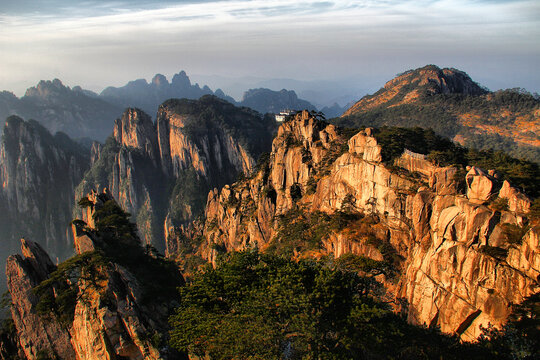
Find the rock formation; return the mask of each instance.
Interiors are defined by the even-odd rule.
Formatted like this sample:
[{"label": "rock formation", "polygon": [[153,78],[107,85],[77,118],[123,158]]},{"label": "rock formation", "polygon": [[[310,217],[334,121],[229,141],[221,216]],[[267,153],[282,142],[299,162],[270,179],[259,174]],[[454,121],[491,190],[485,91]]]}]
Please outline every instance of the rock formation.
[{"label": "rock formation", "polygon": [[4,127],[0,152],[0,206],[3,210],[0,222],[0,235],[4,249],[13,252],[16,241],[22,236],[29,238],[39,238],[43,246],[50,250],[54,257],[64,257],[71,254],[69,227],[74,190],[89,166],[89,159],[86,150],[68,138],[65,134],[59,133],[53,136],[44,128],[35,121],[24,121],[17,117],[10,117]]},{"label": "rock formation", "polygon": [[[203,239],[193,251],[211,262],[219,252],[252,248],[270,251],[289,249],[295,257],[352,254],[373,259],[394,268],[398,276],[384,270],[376,276],[387,288],[388,296],[401,305],[411,322],[440,327],[443,332],[454,333],[469,341],[480,334],[480,326],[502,325],[511,310],[511,305],[540,290],[540,268],[539,227],[526,227],[530,200],[507,182],[501,183],[497,176],[472,167],[464,179],[467,185],[466,194],[458,192],[458,167],[436,167],[422,155],[406,152],[395,161],[393,169],[382,163],[381,147],[368,127],[349,138],[344,131],[313,118],[306,111],[281,126],[273,143],[268,162],[253,177],[209,193],[204,224],[169,237],[168,245],[169,253],[185,254],[188,242],[185,238]],[[503,209],[492,208],[489,202],[504,198],[509,206]]]},{"label": "rock formation", "polygon": [[172,225],[185,225],[203,212],[207,194],[210,189],[232,183],[238,175],[250,173],[258,156],[270,148],[272,130],[275,122],[270,118],[263,118],[258,114],[246,108],[237,108],[225,101],[212,96],[206,96],[197,101],[191,100],[169,100],[160,106],[155,124],[142,110],[128,108],[115,123],[113,135],[103,147],[93,150],[93,166],[78,187],[76,199],[92,190],[107,188],[122,207],[131,214],[138,225],[140,234],[146,244],[152,244],[162,252],[165,246],[162,239]]},{"label": "rock formation", "polygon": [[[182,285],[183,279],[177,271],[156,271],[163,266],[169,266],[166,261],[155,258],[145,252],[134,232],[115,234],[103,228],[102,221],[116,229],[128,226],[125,217],[109,193],[94,193],[85,198],[85,207],[88,223],[81,220],[74,221],[76,256],[58,266],[54,265],[44,250],[36,243],[22,239],[22,256],[16,255],[9,257],[6,270],[12,303],[11,309],[20,344],[27,359],[53,358],[70,359],[181,359],[184,357],[165,347],[168,329],[167,318],[174,305],[175,287]],[[158,282],[167,295],[160,295],[145,276]],[[84,240],[91,248],[80,244]]]}]

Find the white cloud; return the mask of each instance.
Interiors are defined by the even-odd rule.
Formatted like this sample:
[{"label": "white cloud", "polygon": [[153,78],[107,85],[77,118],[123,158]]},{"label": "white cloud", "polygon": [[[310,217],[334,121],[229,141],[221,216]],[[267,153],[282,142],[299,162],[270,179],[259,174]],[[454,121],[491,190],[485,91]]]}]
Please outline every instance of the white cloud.
[{"label": "white cloud", "polygon": [[[315,76],[326,70],[326,77],[349,71],[354,64],[370,65],[374,69],[383,64],[397,63],[397,59],[385,59],[389,56],[404,58],[403,71],[410,62],[444,58],[453,52],[484,59],[479,52],[494,55],[511,54],[538,57],[540,53],[540,4],[536,1],[517,1],[497,2],[456,0],[390,1],[332,1],[239,0],[176,4],[166,3],[152,8],[124,9],[128,4],[119,2],[95,7],[93,2],[73,8],[65,8],[57,12],[17,15],[0,15],[0,85],[14,84],[24,76],[47,77],[51,74],[63,78],[67,77],[86,84],[84,75],[95,81],[123,81],[144,73],[175,71],[185,68],[202,73],[222,72],[246,75],[254,72],[267,76]],[[80,74],[81,66],[88,70]],[[32,61],[18,61],[23,57]]]}]

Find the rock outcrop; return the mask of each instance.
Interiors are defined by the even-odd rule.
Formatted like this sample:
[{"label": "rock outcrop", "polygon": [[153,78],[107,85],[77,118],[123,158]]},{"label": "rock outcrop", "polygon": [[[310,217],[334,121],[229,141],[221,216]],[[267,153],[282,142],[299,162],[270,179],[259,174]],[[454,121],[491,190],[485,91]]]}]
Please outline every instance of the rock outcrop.
[{"label": "rock outcrop", "polygon": [[[253,177],[211,192],[208,197],[205,223],[168,239],[169,253],[186,253],[186,235],[205,239],[194,252],[212,262],[220,251],[238,250],[253,247],[268,251],[282,248],[288,240],[294,256],[340,255],[350,253],[384,262],[402,275],[392,278],[388,273],[377,277],[386,287],[388,295],[401,305],[411,322],[440,327],[443,332],[454,333],[469,341],[480,334],[480,326],[501,325],[510,313],[511,305],[540,290],[540,250],[538,242],[540,231],[539,227],[525,228],[527,210],[531,201],[507,182],[502,185],[497,177],[477,168],[471,169],[464,180],[468,184],[466,194],[458,192],[456,167],[437,167],[419,154],[405,152],[391,168],[382,163],[381,147],[369,129],[363,130],[348,139],[340,129],[317,120],[304,111],[280,127],[267,163]],[[509,205],[507,209],[492,209],[488,203],[504,197]],[[293,238],[299,233],[307,233],[308,237],[303,243]],[[304,244],[317,236],[321,240],[315,246]],[[326,220],[327,229],[311,230]],[[522,230],[518,237],[512,236],[508,229]],[[294,230],[284,233],[289,225],[295,225]]]},{"label": "rock outcrop", "polygon": [[[167,261],[152,257],[140,246],[140,241],[133,231],[112,236],[109,230],[103,232],[100,221],[107,221],[108,226],[125,227],[127,220],[109,193],[94,193],[85,198],[85,207],[88,223],[82,220],[74,221],[77,256],[55,267],[39,244],[22,239],[22,255],[9,256],[6,270],[9,290],[12,300],[11,310],[19,341],[27,359],[55,358],[66,359],[130,359],[134,360],[153,359],[183,359],[184,357],[165,346],[168,335],[167,319],[177,299],[176,287],[183,284],[182,276],[176,271],[157,272]],[[165,293],[158,294],[148,279],[159,282],[160,289]],[[81,245],[82,238],[86,243],[90,247]]]},{"label": "rock outcrop", "polygon": [[263,118],[258,114],[246,108],[238,108],[227,102],[210,95],[197,100],[169,100],[160,106],[155,124],[143,111],[136,109],[127,109],[121,118],[116,120],[113,135],[103,147],[94,149],[93,166],[77,188],[76,199],[95,189],[108,189],[121,206],[132,215],[138,226],[141,237],[146,244],[151,244],[161,251],[165,248],[163,238],[171,226],[185,225],[203,212],[207,194],[210,189],[232,183],[238,175],[250,173],[258,156],[264,151],[269,151],[274,120],[269,118]]},{"label": "rock outcrop", "polygon": [[58,322],[52,322],[39,316],[36,311],[36,307],[39,301],[39,296],[32,290],[39,284],[48,278],[50,273],[56,268],[46,253],[39,244],[22,239],[21,244],[23,256],[13,255],[8,258],[6,266],[6,272],[8,287],[12,300],[11,313],[15,326],[18,332],[20,344],[27,359],[37,359],[39,354],[51,356],[57,356],[63,359],[75,359],[75,353],[71,345],[69,331]]}]

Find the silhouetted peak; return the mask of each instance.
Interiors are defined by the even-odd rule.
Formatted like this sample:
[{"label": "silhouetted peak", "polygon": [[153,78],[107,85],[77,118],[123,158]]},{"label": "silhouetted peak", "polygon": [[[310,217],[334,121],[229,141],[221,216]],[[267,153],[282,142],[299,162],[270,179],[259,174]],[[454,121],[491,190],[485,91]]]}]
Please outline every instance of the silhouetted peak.
[{"label": "silhouetted peak", "polygon": [[160,87],[167,86],[169,83],[165,76],[161,74],[156,74],[153,78],[151,83],[157,87]]},{"label": "silhouetted peak", "polygon": [[171,84],[172,85],[176,87],[187,87],[191,86],[191,83],[189,78],[186,74],[184,70],[173,76]]}]

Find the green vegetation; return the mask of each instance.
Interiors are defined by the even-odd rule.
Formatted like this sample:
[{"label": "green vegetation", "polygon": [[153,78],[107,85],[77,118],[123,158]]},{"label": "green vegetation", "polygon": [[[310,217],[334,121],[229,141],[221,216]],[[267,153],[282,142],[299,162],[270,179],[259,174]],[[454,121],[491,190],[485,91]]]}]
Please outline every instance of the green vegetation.
[{"label": "green vegetation", "polygon": [[525,225],[521,226],[509,223],[504,223],[501,225],[503,233],[510,244],[515,245],[521,245],[523,238],[529,229],[529,226]]},{"label": "green vegetation", "polygon": [[431,129],[411,128],[382,127],[374,130],[374,135],[382,148],[382,157],[384,162],[389,165],[393,164],[394,159],[400,156],[405,149],[418,153],[426,155],[427,159],[440,166],[455,165],[463,167],[468,165],[475,166],[485,169],[494,169],[501,175],[503,179],[507,179],[513,185],[534,199],[540,196],[540,168],[538,164],[529,161],[516,159],[500,151],[467,149],[456,144],[447,139],[437,135]]},{"label": "green vegetation", "polygon": [[176,225],[184,224],[195,217],[203,213],[207,198],[210,186],[204,178],[201,178],[193,168],[189,168],[180,172],[178,178],[174,181],[174,185],[170,193],[169,202],[169,212],[173,221]]},{"label": "green vegetation", "polygon": [[434,131],[430,129],[426,130],[420,127],[408,128],[382,127],[374,131],[374,135],[378,142],[382,147],[382,158],[384,163],[392,164],[394,159],[399,157],[405,149],[421,154],[426,154],[432,157],[432,160],[443,165],[456,161],[461,161],[454,152],[455,145],[449,140],[440,136],[436,135]]},{"label": "green vegetation", "polygon": [[0,358],[3,360],[23,360],[18,355],[18,340],[17,331],[14,322],[10,316],[5,317],[10,310],[11,302],[11,298],[10,294],[7,290],[2,296],[0,303],[0,311],[2,314],[2,319],[0,319]]},{"label": "green vegetation", "polygon": [[[281,257],[249,251],[240,253],[230,253],[221,259],[216,268],[208,267],[193,278],[193,282],[180,289],[182,300],[176,314],[171,317],[171,345],[178,350],[206,359],[435,359],[484,359],[497,355],[502,359],[511,359],[513,355],[507,342],[498,341],[496,350],[488,339],[478,344],[461,343],[458,338],[442,334],[435,329],[428,329],[407,324],[405,320],[394,314],[387,305],[376,300],[372,295],[378,286],[372,278],[360,277],[356,273],[308,260],[292,261]],[[533,336],[536,328],[529,326],[526,331],[530,331],[527,341],[539,343]]]},{"label": "green vegetation", "polygon": [[[91,292],[101,292],[107,285],[108,277],[114,270],[113,264],[118,264],[128,269],[138,281],[143,291],[143,303],[159,304],[175,298],[177,293],[176,289],[183,284],[183,278],[175,264],[159,255],[151,246],[142,247],[134,224],[129,221],[129,214],[125,213],[113,200],[107,200],[94,214],[95,229],[83,228],[93,240],[97,250],[92,252],[87,252],[73,257],[63,262],[50,274],[48,278],[33,289],[39,299],[36,308],[37,313],[45,318],[57,318],[66,328],[72,323],[75,306],[78,300],[85,301],[85,297]],[[79,202],[84,206],[88,206],[88,202],[83,199]],[[78,225],[84,225],[82,221],[78,219]]]},{"label": "green vegetation", "polygon": [[90,253],[86,253],[73,257],[59,265],[56,270],[51,273],[48,279],[44,281],[34,288],[35,294],[39,297],[39,301],[36,305],[36,310],[37,314],[43,317],[51,319],[55,318],[59,320],[61,324],[67,328],[71,325],[73,318],[80,287],[84,285],[83,291],[98,291],[103,287],[102,282],[106,280],[103,276],[103,269],[107,268],[108,264],[108,260],[100,252],[94,252]]},{"label": "green vegetation", "polygon": [[479,340],[479,344],[487,349],[495,359],[520,359],[533,360],[538,359],[538,354],[540,354],[540,293],[537,293],[525,299],[521,304],[514,305],[508,321],[500,330],[489,326]]},{"label": "green vegetation", "polygon": [[183,283],[182,277],[174,263],[157,255],[154,249],[142,247],[137,234],[136,225],[129,221],[129,214],[125,213],[113,200],[108,200],[99,210],[95,211],[94,216],[96,231],[95,235],[100,241],[98,245],[102,248],[105,255],[110,258],[112,262],[122,265],[132,272],[141,284],[144,291],[143,296],[145,301],[158,302],[168,298],[175,293],[175,289]]},{"label": "green vegetation", "polygon": [[[540,148],[518,144],[513,139],[490,133],[484,133],[478,134],[475,128],[460,124],[460,116],[467,114],[472,115],[477,123],[483,125],[495,126],[505,129],[515,126],[517,118],[524,120],[532,120],[532,115],[540,106],[540,100],[536,97],[520,90],[512,89],[479,95],[447,94],[431,94],[416,84],[408,84],[401,88],[399,94],[391,100],[371,109],[359,112],[351,116],[331,120],[332,123],[345,127],[373,127],[396,126],[411,128],[417,127],[433,129],[437,134],[450,138],[458,134],[463,135],[466,140],[465,146],[485,150],[493,149],[508,152],[511,156],[539,162],[540,156]],[[413,103],[397,104],[403,100],[404,96],[414,90],[419,90],[421,96]],[[387,90],[383,88],[376,93],[364,98],[368,99],[383,94]],[[531,132],[529,136],[531,140],[538,140],[538,135]]]},{"label": "green vegetation", "polygon": [[493,211],[497,211],[499,212],[504,211],[508,211],[509,207],[508,203],[508,199],[504,198],[496,198],[496,199],[492,201],[489,205],[489,206]]},{"label": "green vegetation", "polygon": [[319,250],[323,240],[327,238],[332,232],[336,232],[344,228],[352,222],[360,219],[362,215],[356,214],[350,214],[343,212],[338,212],[334,214],[328,214],[320,211],[309,213],[299,208],[294,208],[286,213],[277,217],[278,225],[278,231],[275,239],[269,246],[268,251],[278,254],[291,256],[296,252],[298,253],[309,250]]},{"label": "green vegetation", "polygon": [[382,274],[384,274],[391,277],[395,275],[395,268],[390,265],[385,261],[379,261],[363,256],[357,255],[350,253],[346,253],[334,260],[336,268],[345,271],[359,272],[365,274],[375,276]]}]

